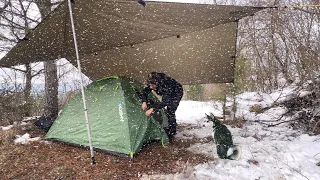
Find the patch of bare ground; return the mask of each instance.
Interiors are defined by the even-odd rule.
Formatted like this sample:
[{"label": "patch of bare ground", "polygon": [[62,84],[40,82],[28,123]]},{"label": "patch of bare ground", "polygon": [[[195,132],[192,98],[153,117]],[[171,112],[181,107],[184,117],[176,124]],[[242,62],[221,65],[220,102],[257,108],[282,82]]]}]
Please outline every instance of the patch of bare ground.
[{"label": "patch of bare ground", "polygon": [[86,149],[55,142],[47,143],[38,141],[27,144],[14,144],[15,135],[22,135],[27,132],[33,137],[42,137],[46,134],[39,130],[33,124],[25,126],[17,126],[7,131],[0,131],[0,175],[1,179],[17,179],[21,180],[28,179],[98,179],[138,179],[143,174],[161,174],[181,172],[184,167],[180,167],[187,162],[192,165],[208,162],[214,160],[204,155],[195,154],[186,150],[190,146],[195,143],[200,141],[200,139],[183,140],[177,139],[170,143],[167,148],[163,148],[160,142],[154,142],[145,146],[137,156],[132,161],[128,158],[117,156],[102,152],[95,152],[95,158],[97,162],[95,165],[91,165],[90,152]]}]

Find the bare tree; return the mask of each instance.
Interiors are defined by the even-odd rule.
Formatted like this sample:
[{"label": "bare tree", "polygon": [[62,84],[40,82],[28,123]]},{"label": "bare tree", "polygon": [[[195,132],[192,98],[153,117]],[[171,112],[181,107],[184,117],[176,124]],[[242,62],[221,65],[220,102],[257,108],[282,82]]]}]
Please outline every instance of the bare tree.
[{"label": "bare tree", "polygon": [[274,7],[262,11],[251,17],[246,18],[240,21],[239,30],[239,47],[241,55],[252,60],[252,71],[250,76],[257,84],[258,89],[264,91],[269,91],[294,82],[301,83],[308,79],[314,77],[319,66],[319,16],[316,12],[319,12],[319,7],[310,5],[313,1],[286,1],[277,0],[265,2],[264,6]]},{"label": "bare tree", "polygon": [[251,79],[256,85],[253,90],[261,90],[267,92],[295,82],[300,84],[307,80],[312,79],[318,72],[320,62],[319,57],[320,38],[319,23],[320,9],[318,0],[294,0],[290,1],[286,0],[264,0],[260,1],[250,0],[233,1],[229,0],[201,0],[202,3],[225,5],[236,5],[261,6],[270,7],[261,11],[252,16],[244,18],[239,22],[238,34],[237,57],[242,57],[251,60],[251,71],[245,72],[247,79]]},{"label": "bare tree", "polygon": [[[28,13],[32,4],[33,3],[20,0],[16,1],[6,0],[4,4],[4,7],[0,8],[1,13],[0,16],[2,20],[0,23],[0,25],[4,30],[5,32],[9,32],[10,36],[6,35],[2,32],[0,35],[0,42],[5,45],[0,49],[0,51],[9,51],[12,46],[21,40],[22,40],[25,35],[30,31],[32,23],[39,24],[38,20],[28,17]],[[42,70],[36,72],[32,70],[31,64],[24,64],[25,68],[15,68],[13,67],[10,69],[18,71],[25,74],[25,79],[24,98],[25,103],[23,108],[25,116],[30,116],[31,114],[32,99],[31,94],[31,82],[33,77],[36,76],[42,72]]]},{"label": "bare tree", "polygon": [[[45,82],[45,94],[44,115],[53,119],[55,119],[58,115],[59,110],[58,99],[58,83],[57,66],[55,60],[49,60],[51,61],[46,61],[44,62]],[[53,4],[52,5],[51,0],[34,0],[37,5],[39,9],[42,19],[43,19],[51,12],[51,8]]]}]

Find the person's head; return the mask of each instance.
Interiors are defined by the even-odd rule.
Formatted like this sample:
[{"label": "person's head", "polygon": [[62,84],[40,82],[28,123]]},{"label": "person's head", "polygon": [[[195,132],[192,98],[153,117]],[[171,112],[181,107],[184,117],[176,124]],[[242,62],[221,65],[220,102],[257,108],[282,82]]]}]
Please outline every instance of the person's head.
[{"label": "person's head", "polygon": [[148,76],[148,83],[151,89],[156,90],[156,89],[158,85],[158,78],[159,80],[157,73],[158,72],[151,72]]},{"label": "person's head", "polygon": [[150,88],[153,88],[151,89],[156,90],[159,85],[163,79],[165,75],[164,73],[152,72],[151,72],[148,77],[148,82],[150,86]]}]

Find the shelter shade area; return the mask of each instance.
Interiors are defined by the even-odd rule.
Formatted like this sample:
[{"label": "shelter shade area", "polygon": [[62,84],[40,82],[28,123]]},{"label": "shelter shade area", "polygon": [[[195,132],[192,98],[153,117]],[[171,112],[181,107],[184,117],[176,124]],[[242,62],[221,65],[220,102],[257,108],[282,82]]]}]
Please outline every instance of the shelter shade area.
[{"label": "shelter shade area", "polygon": [[[72,0],[72,9],[79,53],[79,57],[83,73],[93,80],[113,75],[130,77],[141,82],[145,80],[148,73],[152,71],[164,72],[173,77],[183,84],[193,84],[224,83],[233,82],[235,60],[238,20],[265,8],[261,7],[227,6],[203,4],[171,3],[167,2],[147,2],[146,8],[132,0]],[[76,66],[76,59],[74,42],[68,8],[68,2],[64,1],[8,53],[5,57],[0,60],[0,66],[7,67],[28,63],[65,58]]]}]

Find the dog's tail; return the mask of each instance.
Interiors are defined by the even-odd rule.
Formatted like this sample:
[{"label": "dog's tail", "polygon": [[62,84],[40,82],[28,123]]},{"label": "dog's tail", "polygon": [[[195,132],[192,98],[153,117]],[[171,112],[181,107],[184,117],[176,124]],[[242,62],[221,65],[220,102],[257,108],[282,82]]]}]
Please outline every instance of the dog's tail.
[{"label": "dog's tail", "polygon": [[232,146],[228,149],[227,154],[228,159],[235,160],[239,160],[241,157],[242,151],[241,153],[241,148],[239,146],[235,145]]}]

